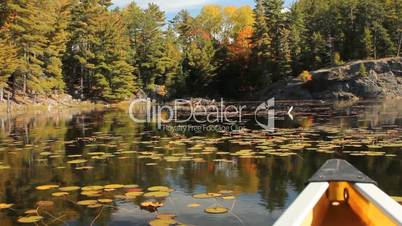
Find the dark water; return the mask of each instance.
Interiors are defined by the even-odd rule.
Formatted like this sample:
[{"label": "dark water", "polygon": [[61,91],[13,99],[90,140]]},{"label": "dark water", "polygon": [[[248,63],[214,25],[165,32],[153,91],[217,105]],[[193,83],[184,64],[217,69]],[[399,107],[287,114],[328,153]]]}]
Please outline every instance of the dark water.
[{"label": "dark water", "polygon": [[[294,102],[282,104],[295,106],[295,121],[286,117],[276,123],[279,129],[273,134],[268,134],[260,130],[250,121],[244,124],[249,130],[229,132],[185,132],[159,131],[155,124],[140,124],[132,122],[125,111],[112,109],[86,112],[52,112],[20,116],[10,119],[0,119],[0,203],[14,204],[11,208],[0,210],[0,226],[17,225],[18,217],[40,215],[44,219],[35,224],[40,225],[146,225],[159,214],[166,213],[174,214],[178,222],[188,225],[271,225],[303,189],[307,180],[329,158],[344,158],[378,182],[379,187],[392,196],[402,196],[402,102],[378,103],[360,103],[351,107],[340,105],[317,103],[302,104]],[[49,184],[63,186],[80,186],[119,184],[124,185],[138,184],[138,188],[120,188],[113,191],[101,191],[99,197],[87,197],[74,190],[64,197],[53,197],[51,193],[58,192],[57,188],[43,191],[37,190],[37,186]],[[152,213],[139,207],[140,203],[149,199],[142,196],[132,199],[124,199],[124,194],[129,191],[146,191],[150,186],[166,186],[174,190],[167,198],[154,199],[165,205]],[[194,199],[192,195],[206,192],[217,193],[223,190],[230,190],[235,199],[226,200],[221,197],[205,199]],[[112,199],[114,201],[96,209],[78,205],[76,201],[102,198]],[[227,208],[230,212],[223,214],[207,214],[204,209],[216,206]],[[88,161],[80,164],[66,163],[77,158]],[[51,206],[36,205],[40,201],[53,201]],[[36,209],[37,213],[25,215],[24,211]],[[187,206],[196,202],[200,206],[193,209]]]}]

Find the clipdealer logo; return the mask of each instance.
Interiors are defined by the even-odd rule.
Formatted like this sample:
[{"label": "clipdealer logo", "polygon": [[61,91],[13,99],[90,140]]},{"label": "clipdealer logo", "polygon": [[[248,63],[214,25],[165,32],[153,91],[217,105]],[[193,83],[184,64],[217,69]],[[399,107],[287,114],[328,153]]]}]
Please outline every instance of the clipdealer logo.
[{"label": "clipdealer logo", "polygon": [[[131,121],[138,123],[150,123],[152,122],[157,124],[158,129],[162,129],[164,125],[171,123],[184,124],[188,123],[205,124],[211,124],[223,123],[234,124],[243,122],[247,107],[246,105],[225,105],[222,99],[219,103],[204,105],[196,103],[189,100],[178,99],[168,105],[159,105],[152,102],[148,97],[147,99],[137,99],[131,102],[128,110]],[[275,98],[271,98],[257,106],[254,112],[254,119],[257,125],[268,132],[274,132],[275,128]],[[264,121],[260,119],[264,117]]]}]

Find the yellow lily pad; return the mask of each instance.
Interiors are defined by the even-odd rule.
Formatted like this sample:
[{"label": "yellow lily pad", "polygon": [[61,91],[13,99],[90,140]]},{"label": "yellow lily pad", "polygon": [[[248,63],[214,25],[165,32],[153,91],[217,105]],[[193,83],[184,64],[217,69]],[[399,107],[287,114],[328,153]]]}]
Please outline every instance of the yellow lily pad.
[{"label": "yellow lily pad", "polygon": [[70,194],[67,192],[56,192],[51,194],[53,195],[51,196],[58,197],[68,196]]},{"label": "yellow lily pad", "polygon": [[20,223],[35,223],[43,219],[43,217],[39,216],[29,216],[25,217],[22,217],[17,220]]},{"label": "yellow lily pad", "polygon": [[192,204],[188,204],[187,207],[192,208],[196,208],[200,206],[200,204],[196,203],[190,203]]},{"label": "yellow lily pad", "polygon": [[224,200],[231,200],[235,199],[235,196],[226,196],[222,197]]},{"label": "yellow lily pad", "polygon": [[0,209],[7,209],[11,208],[14,204],[0,203]]},{"label": "yellow lily pad", "polygon": [[117,189],[124,188],[124,185],[118,184],[112,184],[108,185],[105,185],[104,188],[107,189]]},{"label": "yellow lily pad", "polygon": [[222,194],[216,193],[200,193],[202,194],[197,194],[193,195],[193,198],[198,199],[204,199],[218,197],[222,196]]},{"label": "yellow lily pad", "polygon": [[111,203],[114,201],[112,199],[98,199],[98,203],[99,202],[104,204]]},{"label": "yellow lily pad", "polygon": [[125,193],[126,198],[127,197],[131,197],[131,198],[140,196],[145,193],[142,192],[129,192]]},{"label": "yellow lily pad", "polygon": [[84,188],[83,186],[81,190],[86,191],[94,191],[101,190],[105,187],[101,186],[85,186]]},{"label": "yellow lily pad", "polygon": [[125,185],[124,188],[129,189],[133,188],[137,188],[139,186],[135,184],[130,184],[132,185]]},{"label": "yellow lily pad", "polygon": [[26,214],[37,214],[37,210],[35,209],[31,209],[24,212]]},{"label": "yellow lily pad", "polygon": [[0,170],[3,170],[10,169],[10,166],[2,165],[0,165]]},{"label": "yellow lily pad", "polygon": [[151,226],[166,226],[178,224],[176,223],[178,222],[172,219],[156,219],[149,222],[149,224]]},{"label": "yellow lily pad", "polygon": [[102,207],[102,205],[98,203],[97,204],[87,205],[87,208],[93,208],[91,209],[98,208]]},{"label": "yellow lily pad", "polygon": [[171,194],[169,192],[159,191],[155,192],[149,192],[144,194],[144,197],[151,198],[149,197],[158,198],[162,198],[167,197]]},{"label": "yellow lily pad", "polygon": [[84,159],[75,159],[77,160],[73,160],[66,162],[69,164],[80,164],[85,163],[88,161]]},{"label": "yellow lily pad", "polygon": [[228,209],[223,207],[215,207],[211,208],[208,208],[204,210],[206,213],[215,214],[220,214],[227,213],[228,211]]},{"label": "yellow lily pad", "polygon": [[149,186],[148,191],[160,191],[169,192],[172,190],[168,187],[164,186],[152,186],[154,187],[150,187]]},{"label": "yellow lily pad", "polygon": [[81,200],[83,201],[78,201],[77,204],[82,206],[86,206],[93,205],[97,204],[99,202],[96,200]]},{"label": "yellow lily pad", "polygon": [[36,189],[39,190],[44,191],[42,190],[47,190],[54,189],[59,187],[59,185],[40,185],[42,186],[37,186]]},{"label": "yellow lily pad", "polygon": [[82,188],[78,187],[79,186],[70,186],[68,187],[63,187],[59,188],[60,191],[65,192],[76,191]]}]

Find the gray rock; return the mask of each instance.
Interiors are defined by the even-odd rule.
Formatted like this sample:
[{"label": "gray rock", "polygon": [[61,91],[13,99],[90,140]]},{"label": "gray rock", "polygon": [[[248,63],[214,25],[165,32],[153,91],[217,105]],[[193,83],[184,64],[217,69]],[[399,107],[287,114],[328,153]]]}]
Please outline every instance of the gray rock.
[{"label": "gray rock", "polygon": [[[278,99],[307,99],[345,100],[366,99],[386,99],[402,97],[402,57],[388,58],[376,60],[355,61],[342,66],[318,70],[310,73],[313,75],[313,80],[305,83],[296,78],[286,81],[279,82],[270,87],[271,92],[263,96],[275,97]],[[360,65],[362,64],[366,67],[367,75],[360,75]]]}]

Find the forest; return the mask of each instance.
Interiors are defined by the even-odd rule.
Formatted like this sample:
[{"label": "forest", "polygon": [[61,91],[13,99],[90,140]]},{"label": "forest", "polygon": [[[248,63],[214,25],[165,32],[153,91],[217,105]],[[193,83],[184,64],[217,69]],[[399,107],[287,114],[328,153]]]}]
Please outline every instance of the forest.
[{"label": "forest", "polygon": [[141,8],[134,2],[123,8],[113,7],[111,0],[3,0],[0,4],[0,102],[8,92],[13,99],[18,95],[32,98],[67,93],[78,99],[95,101],[116,102],[128,99],[141,90],[151,97],[165,99],[180,97],[200,97],[241,99],[245,95],[256,92],[288,76],[298,76],[304,71],[310,71],[325,67],[340,65],[353,60],[400,56],[402,41],[402,0],[299,0],[285,8],[283,0],[256,0],[254,7],[246,6],[241,7],[212,5],[205,5],[198,15],[194,15],[183,9],[172,19],[167,21],[165,13],[156,4],[149,4],[147,8]]}]

